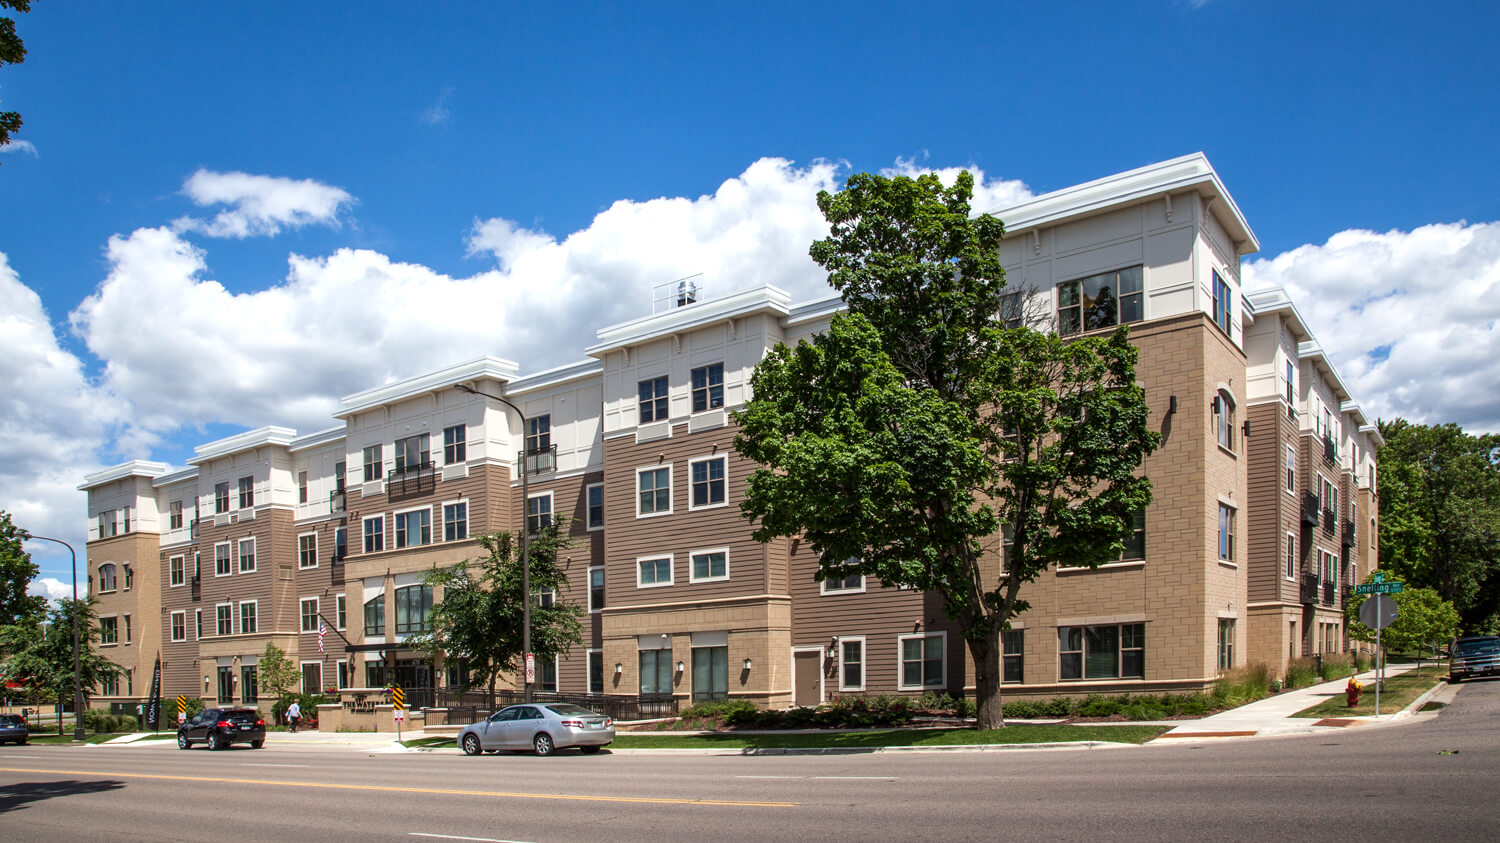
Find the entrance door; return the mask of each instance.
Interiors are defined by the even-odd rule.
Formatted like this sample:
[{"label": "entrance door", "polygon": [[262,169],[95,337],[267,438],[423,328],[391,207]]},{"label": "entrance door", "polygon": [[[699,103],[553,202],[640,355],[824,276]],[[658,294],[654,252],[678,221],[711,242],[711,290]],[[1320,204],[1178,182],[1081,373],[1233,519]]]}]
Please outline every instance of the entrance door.
[{"label": "entrance door", "polygon": [[217,670],[218,688],[217,701],[222,705],[230,705],[234,703],[233,685],[234,681],[234,669],[229,666],[219,666]]},{"label": "entrance door", "polygon": [[822,649],[810,649],[794,651],[794,684],[796,705],[810,707],[815,706],[822,701],[821,667],[822,657]]}]

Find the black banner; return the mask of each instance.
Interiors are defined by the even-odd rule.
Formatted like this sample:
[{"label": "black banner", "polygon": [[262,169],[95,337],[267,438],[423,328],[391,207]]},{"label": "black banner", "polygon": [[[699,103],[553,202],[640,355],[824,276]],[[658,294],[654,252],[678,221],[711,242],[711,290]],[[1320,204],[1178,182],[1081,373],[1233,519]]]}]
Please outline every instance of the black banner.
[{"label": "black banner", "polygon": [[158,653],[155,665],[149,700],[147,704],[146,719],[149,726],[154,730],[159,729],[161,678],[161,661]]}]

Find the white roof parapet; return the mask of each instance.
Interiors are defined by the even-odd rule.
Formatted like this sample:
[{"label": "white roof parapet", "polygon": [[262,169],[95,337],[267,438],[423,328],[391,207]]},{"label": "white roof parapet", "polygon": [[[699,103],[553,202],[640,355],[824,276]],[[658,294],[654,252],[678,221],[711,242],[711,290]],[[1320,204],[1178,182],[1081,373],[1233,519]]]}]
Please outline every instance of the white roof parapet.
[{"label": "white roof parapet", "polygon": [[666,312],[599,329],[597,335],[600,342],[586,349],[585,353],[592,357],[601,357],[610,351],[632,346],[661,337],[694,329],[718,322],[760,312],[772,312],[784,317],[790,313],[790,295],[777,287],[767,285],[753,289],[672,309]]},{"label": "white roof parapet", "polygon": [[166,473],[170,469],[167,464],[153,461],[131,460],[84,476],[84,482],[76,488],[82,491],[127,477],[144,477],[154,479]]},{"label": "white roof parapet", "polygon": [[195,466],[191,466],[157,477],[154,482],[155,488],[161,488],[186,481],[196,479],[199,475],[199,469]]},{"label": "white roof parapet", "polygon": [[1286,319],[1300,342],[1312,340],[1312,333],[1299,310],[1282,287],[1273,286],[1245,294],[1243,298],[1253,307],[1255,315],[1267,314],[1280,311]]},{"label": "white roof parapet", "polygon": [[1369,423],[1358,403],[1351,399],[1341,403],[1340,408],[1341,414],[1349,414],[1354,416],[1357,420],[1357,426],[1362,428]]},{"label": "white roof parapet", "polygon": [[346,419],[360,412],[411,398],[423,394],[449,388],[454,384],[488,378],[508,383],[517,376],[518,365],[511,361],[490,356],[486,356],[449,367],[353,394],[341,399],[342,409],[334,414],[335,418]]},{"label": "white roof parapet", "polygon": [[782,320],[783,327],[790,327],[830,317],[835,314],[847,310],[847,306],[840,294],[834,294],[802,303],[796,306],[786,318]]},{"label": "white roof parapet", "polygon": [[189,464],[196,465],[211,459],[266,445],[288,446],[296,436],[296,431],[291,428],[275,426],[267,426],[197,446]]},{"label": "white roof parapet", "polygon": [[1195,153],[1044,194],[1014,206],[988,211],[1005,223],[1007,234],[1045,226],[1100,212],[1113,207],[1192,188],[1222,201],[1214,207],[1224,211],[1230,219],[1229,229],[1240,255],[1259,251],[1259,243],[1244,216],[1202,152]]},{"label": "white roof parapet", "polygon": [[1368,435],[1377,448],[1382,447],[1387,443],[1380,431],[1378,425],[1366,425],[1359,428],[1359,432]]},{"label": "white roof parapet", "polygon": [[515,396],[583,378],[602,375],[603,369],[602,361],[590,358],[582,361],[577,361],[515,379],[508,384],[506,390],[507,396]]},{"label": "white roof parapet", "polygon": [[340,425],[297,437],[290,443],[289,448],[292,452],[296,452],[331,443],[344,439],[346,434],[346,426]]}]

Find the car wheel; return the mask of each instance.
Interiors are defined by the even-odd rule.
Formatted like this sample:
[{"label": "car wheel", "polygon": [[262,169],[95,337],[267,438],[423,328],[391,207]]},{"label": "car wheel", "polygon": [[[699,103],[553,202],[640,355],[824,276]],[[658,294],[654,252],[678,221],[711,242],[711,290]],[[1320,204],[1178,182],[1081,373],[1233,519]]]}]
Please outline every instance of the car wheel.
[{"label": "car wheel", "polygon": [[179,749],[185,750],[190,748],[191,744],[185,735],[178,733],[177,742]]},{"label": "car wheel", "polygon": [[208,746],[211,751],[216,751],[224,749],[227,745],[217,733],[209,733]]},{"label": "car wheel", "polygon": [[462,748],[465,754],[471,756],[480,755],[482,751],[480,741],[476,734],[470,733],[463,738],[462,744]]},{"label": "car wheel", "polygon": [[263,739],[259,740],[255,740],[251,741],[252,748],[257,749],[262,748],[264,744],[264,740]]},{"label": "car wheel", "polygon": [[599,745],[586,745],[580,747],[580,751],[585,754],[597,754],[603,747]]},{"label": "car wheel", "polygon": [[553,740],[548,733],[543,732],[537,734],[534,738],[533,742],[535,753],[540,757],[550,756],[555,750],[555,746]]}]

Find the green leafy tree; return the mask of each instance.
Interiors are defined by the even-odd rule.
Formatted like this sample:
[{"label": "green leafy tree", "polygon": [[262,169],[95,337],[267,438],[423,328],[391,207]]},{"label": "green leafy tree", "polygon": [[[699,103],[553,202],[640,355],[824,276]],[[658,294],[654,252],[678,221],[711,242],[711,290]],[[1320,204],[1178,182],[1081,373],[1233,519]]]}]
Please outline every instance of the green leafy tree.
[{"label": "green leafy tree", "polygon": [[[27,53],[22,40],[16,35],[14,19],[7,16],[0,16],[0,67],[24,62]],[[11,134],[18,132],[23,122],[19,113],[11,111],[0,111],[0,147],[9,144]],[[24,13],[30,11],[31,0],[0,0],[0,8],[7,8]]]},{"label": "green leafy tree", "polygon": [[1386,444],[1378,453],[1381,568],[1400,574],[1409,584],[1434,589],[1458,610],[1463,628],[1474,632],[1492,628],[1500,605],[1500,473],[1490,456],[1500,437],[1467,435],[1455,424],[1431,426],[1413,424],[1400,418],[1379,425]]},{"label": "green leafy tree", "polygon": [[[451,568],[431,570],[425,577],[426,584],[442,588],[442,595],[428,614],[429,632],[409,637],[407,644],[435,656],[441,654],[460,661],[468,670],[461,691],[487,686],[493,704],[497,679],[503,673],[513,673],[522,667],[523,615],[522,561],[513,534],[503,531],[476,537],[487,555],[484,559],[462,562]],[[534,595],[547,591],[558,597],[546,607],[534,599],[531,611],[531,641],[534,654],[552,660],[583,641],[583,607],[560,599],[570,581],[558,562],[559,552],[572,546],[566,519],[558,519],[531,537],[529,583]]]},{"label": "green leafy tree", "polygon": [[[1408,588],[1389,596],[1397,605],[1397,617],[1390,626],[1381,631],[1381,644],[1390,651],[1419,653],[1446,643],[1457,635],[1460,619],[1456,608],[1432,588]],[[1360,622],[1359,609],[1371,595],[1356,594],[1352,596],[1345,609],[1349,637],[1370,643],[1376,640],[1376,631]],[[1386,582],[1405,582],[1401,577],[1387,573]]]},{"label": "green leafy tree", "polygon": [[287,656],[286,652],[272,643],[268,642],[256,665],[257,680],[262,693],[279,699],[291,693],[297,688],[301,678],[298,666]]},{"label": "green leafy tree", "polygon": [[46,610],[46,601],[44,597],[28,594],[26,589],[39,572],[39,568],[31,560],[22,543],[23,531],[15,526],[9,513],[0,509],[0,626],[19,624],[31,626],[44,617]]},{"label": "green leafy tree", "polygon": [[742,512],[758,522],[757,540],[800,535],[820,557],[819,580],[858,574],[877,577],[885,587],[912,587],[940,595],[945,613],[961,629],[975,668],[979,728],[1001,727],[1001,632],[1028,607],[1019,590],[1056,563],[1091,567],[1119,557],[1133,530],[1134,515],[1151,500],[1150,484],[1138,471],[1160,438],[1147,428],[1147,408],[1133,371],[1137,355],[1123,327],[1109,335],[1066,340],[1028,327],[1006,328],[996,317],[1009,311],[997,249],[1004,227],[988,214],[971,218],[972,177],[963,172],[949,188],[931,174],[916,179],[855,175],[840,194],[820,193],[818,200],[832,233],[810,249],[849,307],[812,341],[774,348],[752,375],[753,398],[738,414],[737,450],[764,466],[750,477]]},{"label": "green leafy tree", "polygon": [[13,653],[0,670],[0,679],[9,684],[17,684],[31,689],[38,701],[45,699],[64,705],[73,699],[74,683],[73,638],[73,617],[77,614],[79,625],[79,674],[83,695],[87,699],[106,679],[118,679],[123,672],[119,667],[96,651],[100,636],[95,608],[97,601],[90,597],[78,600],[64,599],[49,611],[45,623],[13,625],[4,629],[5,644]]}]

